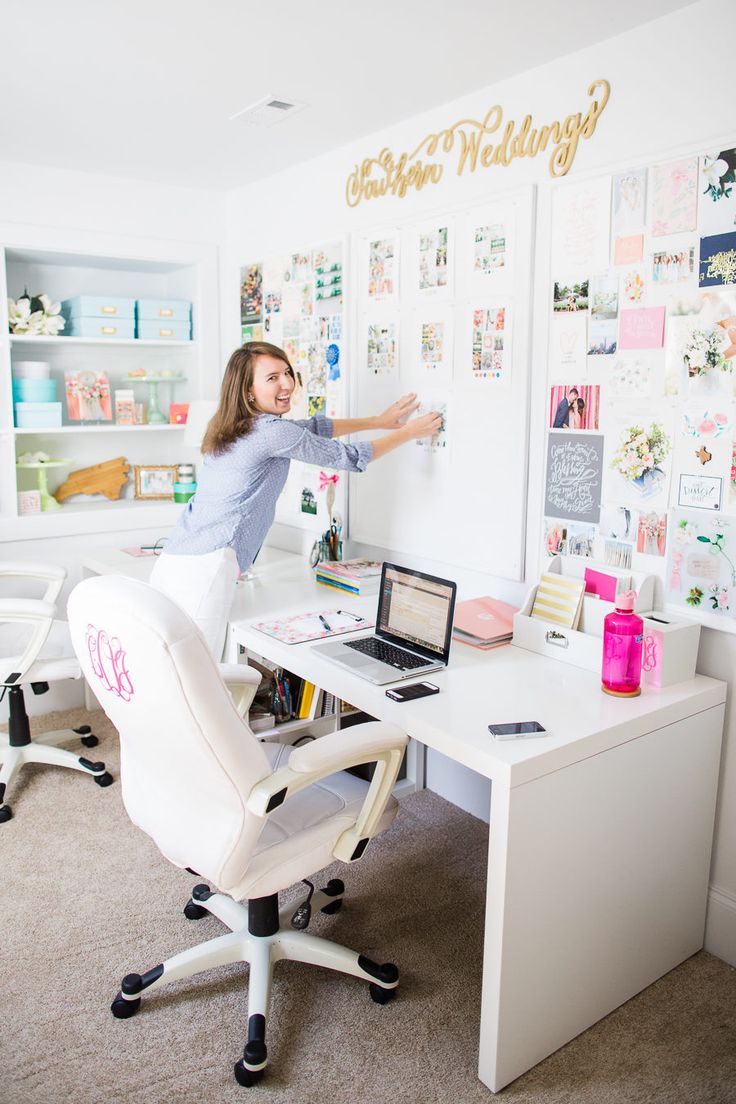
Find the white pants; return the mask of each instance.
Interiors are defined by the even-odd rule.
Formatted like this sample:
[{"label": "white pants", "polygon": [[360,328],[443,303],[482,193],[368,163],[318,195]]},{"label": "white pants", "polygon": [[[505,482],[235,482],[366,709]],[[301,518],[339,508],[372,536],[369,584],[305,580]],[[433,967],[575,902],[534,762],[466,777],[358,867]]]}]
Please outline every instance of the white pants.
[{"label": "white pants", "polygon": [[229,614],[239,571],[234,549],[227,547],[203,555],[183,555],[162,553],[157,557],[150,579],[151,585],[172,599],[190,616],[202,632],[215,659],[219,661],[222,657]]}]

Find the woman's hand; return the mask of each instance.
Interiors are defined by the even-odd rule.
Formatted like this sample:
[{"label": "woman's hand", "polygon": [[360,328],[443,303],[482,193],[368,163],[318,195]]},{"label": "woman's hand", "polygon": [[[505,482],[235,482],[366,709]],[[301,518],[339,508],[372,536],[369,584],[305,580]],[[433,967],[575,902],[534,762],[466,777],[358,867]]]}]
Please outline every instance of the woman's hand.
[{"label": "woman's hand", "polygon": [[403,396],[374,419],[374,427],[380,429],[397,429],[403,427],[408,417],[418,408],[419,404],[415,392]]},{"label": "woman's hand", "polygon": [[407,438],[414,439],[432,437],[438,434],[443,424],[443,418],[441,414],[437,412],[432,412],[411,420],[403,427],[407,434]]}]

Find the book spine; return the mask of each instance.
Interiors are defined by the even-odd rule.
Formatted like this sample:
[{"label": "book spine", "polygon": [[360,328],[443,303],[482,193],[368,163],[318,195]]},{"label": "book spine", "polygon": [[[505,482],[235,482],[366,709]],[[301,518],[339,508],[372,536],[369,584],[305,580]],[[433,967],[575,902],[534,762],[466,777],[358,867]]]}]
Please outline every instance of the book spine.
[{"label": "book spine", "polygon": [[355,594],[360,594],[360,591],[358,587],[343,582],[339,582],[335,579],[323,576],[318,573],[316,576],[316,581],[321,584]]},{"label": "book spine", "polygon": [[301,719],[307,719],[309,716],[315,689],[315,685],[309,682],[305,682],[298,717]]}]

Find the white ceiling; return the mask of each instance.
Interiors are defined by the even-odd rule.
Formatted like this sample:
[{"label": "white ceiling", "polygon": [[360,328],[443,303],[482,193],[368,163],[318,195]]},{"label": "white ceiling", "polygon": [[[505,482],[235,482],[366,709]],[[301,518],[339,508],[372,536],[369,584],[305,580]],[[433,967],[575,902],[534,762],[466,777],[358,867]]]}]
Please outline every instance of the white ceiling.
[{"label": "white ceiling", "polygon": [[[0,63],[0,159],[212,189],[228,189],[258,179],[482,87],[610,37],[688,5],[690,0],[621,0],[611,4],[569,0],[560,5],[531,0],[371,0],[364,4],[349,0],[287,0],[256,4],[249,0],[143,0],[101,4],[98,0],[36,0],[28,5],[7,0],[0,18],[3,57]],[[305,110],[269,129],[253,130],[230,115],[268,95],[308,104]]]}]

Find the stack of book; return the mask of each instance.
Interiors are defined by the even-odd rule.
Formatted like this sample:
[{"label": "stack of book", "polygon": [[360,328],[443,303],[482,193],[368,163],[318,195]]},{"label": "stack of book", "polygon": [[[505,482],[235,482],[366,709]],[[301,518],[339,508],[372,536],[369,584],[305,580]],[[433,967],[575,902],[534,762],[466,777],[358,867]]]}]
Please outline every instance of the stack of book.
[{"label": "stack of book", "polygon": [[316,582],[358,595],[377,593],[382,569],[381,563],[365,559],[353,559],[342,561],[328,561],[318,563],[315,568]]},{"label": "stack of book", "polygon": [[517,608],[507,603],[488,596],[484,596],[456,604],[453,631],[453,638],[459,641],[481,649],[489,649],[511,641],[513,634],[513,615],[517,612]]}]

